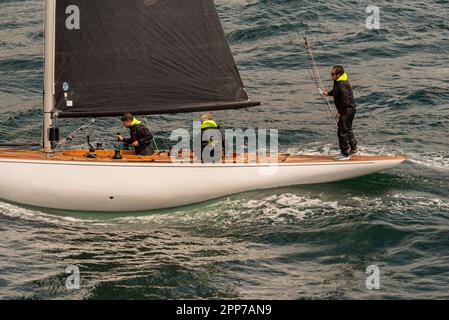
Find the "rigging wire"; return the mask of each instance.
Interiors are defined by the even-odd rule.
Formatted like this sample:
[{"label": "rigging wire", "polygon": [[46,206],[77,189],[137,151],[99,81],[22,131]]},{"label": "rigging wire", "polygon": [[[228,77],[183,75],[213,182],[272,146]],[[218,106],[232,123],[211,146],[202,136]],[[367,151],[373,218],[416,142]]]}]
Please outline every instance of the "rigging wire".
[{"label": "rigging wire", "polygon": [[40,147],[41,145],[40,143],[36,142],[31,142],[29,143],[0,143],[0,147]]},{"label": "rigging wire", "polygon": [[143,118],[145,122],[146,126],[150,131],[153,135],[153,136],[152,140],[155,146],[156,150],[156,151],[160,151],[156,142],[155,136],[154,135],[154,131],[150,125],[149,124],[147,120],[146,116],[143,116]]},{"label": "rigging wire", "polygon": [[322,94],[324,90],[324,86],[318,69],[314,57],[311,47],[306,36],[304,36],[304,41],[308,58],[311,68],[313,76],[312,77],[314,82],[318,89],[320,96],[320,97],[324,104],[327,109],[326,109],[333,117],[336,124],[338,125],[335,115],[332,110],[329,102],[326,98],[322,96]]},{"label": "rigging wire", "polygon": [[64,144],[73,140],[77,134],[86,129],[96,121],[93,117],[90,121],[85,124],[81,126],[77,129],[71,133],[65,138],[58,143],[55,148],[56,149],[57,149],[63,146]]},{"label": "rigging wire", "polygon": [[[18,147],[22,146],[25,147],[29,146],[32,147],[39,146],[40,143],[33,141],[28,141],[20,142],[26,139],[20,137],[25,136],[30,136],[30,134],[34,133],[32,129],[23,128],[18,130],[16,129],[21,127],[19,122],[12,117],[7,119],[8,126],[12,124],[17,128],[13,131],[10,129],[5,129],[0,127],[0,147]],[[15,141],[19,140],[19,142],[2,142],[4,140],[11,141]],[[17,136],[19,133],[19,138],[18,136]]]},{"label": "rigging wire", "polygon": [[[306,23],[306,29],[303,36],[304,40],[304,44],[306,49],[306,54],[311,68],[307,70],[312,80],[316,86],[320,95],[321,100],[326,109],[326,113],[331,121],[337,123],[336,119],[329,102],[326,98],[321,95],[324,90],[324,86],[318,69],[316,63],[315,59],[307,38],[308,27],[308,23]],[[288,31],[281,25],[280,28],[285,31],[288,38],[290,42],[294,47],[295,51],[300,52],[297,47],[295,42],[290,35]],[[276,12],[277,16],[282,18],[282,16],[277,9],[273,7],[270,0],[266,2],[268,2],[269,6],[272,11]],[[307,10],[303,10],[305,11],[307,18]]]},{"label": "rigging wire", "polygon": [[[295,11],[298,12],[303,12],[306,18],[306,24],[305,31],[303,35],[298,31],[294,31],[304,39],[304,43],[306,50],[306,55],[309,62],[310,68],[307,68],[307,72],[315,85],[318,89],[319,95],[322,102],[325,107],[325,112],[331,122],[338,128],[338,122],[327,98],[321,95],[324,87],[324,86],[315,61],[314,56],[309,43],[307,39],[307,34],[309,30],[309,20],[308,13],[310,8],[318,7],[319,6],[312,6],[303,10]],[[284,31],[295,51],[300,54],[303,53],[298,48],[289,31],[281,25],[277,26]],[[272,5],[271,0],[267,1],[269,7],[272,12],[275,12],[279,19],[283,20],[283,15]],[[287,25],[291,22],[287,20]],[[337,140],[337,146],[339,143],[338,138]]]}]

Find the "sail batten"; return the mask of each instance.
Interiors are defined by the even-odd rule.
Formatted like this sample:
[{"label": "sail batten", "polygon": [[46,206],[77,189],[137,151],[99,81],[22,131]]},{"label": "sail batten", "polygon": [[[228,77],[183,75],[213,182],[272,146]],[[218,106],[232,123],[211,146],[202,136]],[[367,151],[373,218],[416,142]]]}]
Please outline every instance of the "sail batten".
[{"label": "sail batten", "polygon": [[249,100],[219,19],[213,0],[57,0],[56,5],[55,92],[55,106],[60,117],[88,115],[115,115],[128,111],[138,111],[142,114],[188,112],[246,107],[260,104]]}]

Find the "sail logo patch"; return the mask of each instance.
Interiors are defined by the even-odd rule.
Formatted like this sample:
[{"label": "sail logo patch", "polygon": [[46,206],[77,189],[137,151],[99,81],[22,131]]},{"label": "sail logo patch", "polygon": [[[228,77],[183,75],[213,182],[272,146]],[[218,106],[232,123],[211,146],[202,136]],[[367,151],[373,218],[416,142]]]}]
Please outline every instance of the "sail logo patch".
[{"label": "sail logo patch", "polygon": [[66,7],[65,13],[70,15],[66,18],[65,25],[68,30],[79,30],[80,28],[80,10],[78,6],[74,5],[70,5]]}]

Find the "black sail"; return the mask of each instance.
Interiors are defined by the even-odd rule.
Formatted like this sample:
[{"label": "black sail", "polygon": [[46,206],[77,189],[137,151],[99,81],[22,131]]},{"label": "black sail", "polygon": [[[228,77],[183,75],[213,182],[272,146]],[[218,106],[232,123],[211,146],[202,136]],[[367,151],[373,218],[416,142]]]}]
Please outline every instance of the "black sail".
[{"label": "black sail", "polygon": [[56,0],[55,58],[55,103],[59,117],[112,116],[128,111],[138,114],[149,114],[187,112],[246,107],[260,104],[249,100],[233,58],[213,0]]}]

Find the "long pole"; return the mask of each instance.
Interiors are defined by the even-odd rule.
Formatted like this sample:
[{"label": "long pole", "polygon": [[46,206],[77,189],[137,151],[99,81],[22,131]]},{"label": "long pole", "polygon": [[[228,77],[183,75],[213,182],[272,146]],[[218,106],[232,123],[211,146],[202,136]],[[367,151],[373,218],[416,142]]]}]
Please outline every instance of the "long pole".
[{"label": "long pole", "polygon": [[51,152],[52,150],[49,138],[49,129],[53,126],[52,116],[54,109],[54,46],[55,24],[55,6],[56,0],[45,0],[45,12],[44,35],[44,95],[43,118],[43,144],[44,152]]}]

